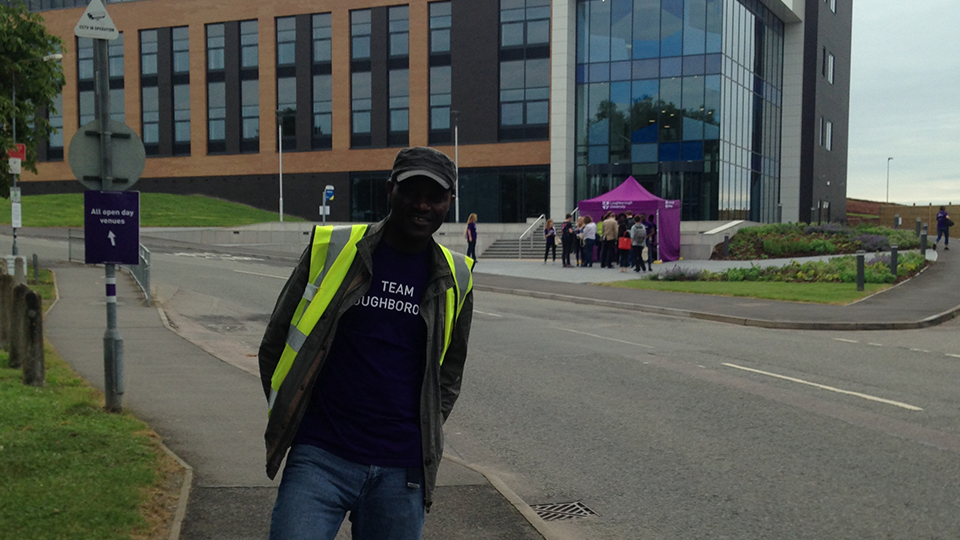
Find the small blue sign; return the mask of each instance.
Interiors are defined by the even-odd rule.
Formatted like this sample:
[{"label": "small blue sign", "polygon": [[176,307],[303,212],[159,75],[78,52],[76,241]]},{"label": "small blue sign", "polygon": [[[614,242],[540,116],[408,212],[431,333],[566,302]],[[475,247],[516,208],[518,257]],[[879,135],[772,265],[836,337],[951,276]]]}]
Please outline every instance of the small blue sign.
[{"label": "small blue sign", "polygon": [[116,264],[135,265],[139,264],[139,232],[140,222],[139,191],[97,191],[87,190],[84,195],[85,209],[85,263],[90,264]]},{"label": "small blue sign", "polygon": [[334,186],[330,185],[327,185],[325,189],[324,199],[325,203],[330,201],[334,199]]}]

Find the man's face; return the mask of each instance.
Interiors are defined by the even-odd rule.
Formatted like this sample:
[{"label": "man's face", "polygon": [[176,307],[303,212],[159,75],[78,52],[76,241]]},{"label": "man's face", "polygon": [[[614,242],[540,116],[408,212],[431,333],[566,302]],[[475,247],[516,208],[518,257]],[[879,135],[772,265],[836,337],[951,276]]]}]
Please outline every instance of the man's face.
[{"label": "man's face", "polygon": [[398,183],[388,182],[387,189],[390,206],[390,223],[397,235],[406,241],[421,242],[431,237],[440,227],[445,220],[453,200],[452,192],[442,187],[434,180],[428,177],[419,176],[406,179]]}]

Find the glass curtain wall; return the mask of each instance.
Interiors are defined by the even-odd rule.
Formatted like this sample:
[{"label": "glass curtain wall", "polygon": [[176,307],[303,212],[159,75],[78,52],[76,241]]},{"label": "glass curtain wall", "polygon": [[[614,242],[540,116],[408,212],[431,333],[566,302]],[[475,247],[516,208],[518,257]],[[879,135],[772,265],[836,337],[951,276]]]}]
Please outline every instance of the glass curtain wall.
[{"label": "glass curtain wall", "polygon": [[576,200],[591,198],[608,191],[632,175],[656,196],[682,201],[682,220],[746,219],[776,221],[779,194],[780,123],[783,43],[783,23],[757,0],[577,0]]}]

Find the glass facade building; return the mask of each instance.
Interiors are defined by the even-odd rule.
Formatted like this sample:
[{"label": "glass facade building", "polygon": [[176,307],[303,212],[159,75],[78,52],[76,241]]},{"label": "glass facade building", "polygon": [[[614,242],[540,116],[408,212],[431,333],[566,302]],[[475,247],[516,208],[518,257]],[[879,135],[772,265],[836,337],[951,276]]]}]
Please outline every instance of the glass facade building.
[{"label": "glass facade building", "polygon": [[576,149],[575,200],[588,199],[610,190],[631,174],[654,195],[681,201],[683,220],[747,219],[766,222],[778,220],[784,24],[757,0],[579,0],[577,4],[576,87]]}]

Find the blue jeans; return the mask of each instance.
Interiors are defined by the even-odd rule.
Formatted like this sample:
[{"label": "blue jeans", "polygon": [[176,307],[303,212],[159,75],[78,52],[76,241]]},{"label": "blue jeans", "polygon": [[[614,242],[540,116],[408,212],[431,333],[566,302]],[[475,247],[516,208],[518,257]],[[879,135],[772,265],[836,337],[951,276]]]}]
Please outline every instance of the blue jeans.
[{"label": "blue jeans", "polygon": [[594,248],[595,240],[591,239],[585,239],[583,251],[584,249],[582,265],[584,267],[592,267],[593,262]]},{"label": "blue jeans", "polygon": [[408,484],[408,469],[359,465],[343,459],[311,445],[294,445],[288,455],[272,516],[270,540],[334,540],[348,511],[352,525],[352,539],[357,540],[417,540],[421,538],[424,519],[422,473],[417,469],[414,487]]},{"label": "blue jeans", "polygon": [[937,238],[934,244],[938,244],[941,239],[941,237],[945,237],[945,245],[948,246],[949,244],[949,228],[941,228],[937,227]]}]

